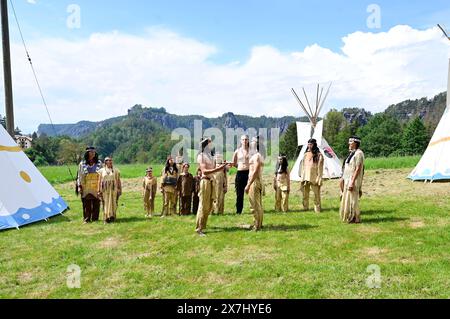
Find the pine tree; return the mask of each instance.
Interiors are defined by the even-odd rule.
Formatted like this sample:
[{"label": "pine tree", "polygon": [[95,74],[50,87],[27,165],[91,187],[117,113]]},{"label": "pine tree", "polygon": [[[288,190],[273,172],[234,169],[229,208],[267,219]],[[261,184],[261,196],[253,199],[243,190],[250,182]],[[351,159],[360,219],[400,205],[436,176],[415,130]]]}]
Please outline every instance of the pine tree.
[{"label": "pine tree", "polygon": [[15,131],[15,135],[20,135],[18,136],[22,135],[22,133],[19,127],[16,127],[14,133]]},{"label": "pine tree", "polygon": [[345,129],[347,122],[342,112],[332,109],[326,114],[324,121],[324,130],[323,134],[325,138],[330,145],[335,146],[339,132],[341,132],[344,127]]},{"label": "pine tree", "polygon": [[345,158],[348,156],[349,152],[349,145],[348,143],[349,139],[353,134],[350,124],[346,124],[339,132],[336,136],[333,144],[329,144],[334,148],[335,153],[341,158]]},{"label": "pine tree", "polygon": [[420,118],[416,116],[416,118],[408,123],[404,130],[401,142],[401,150],[402,154],[407,155],[416,155],[421,154],[425,151],[429,141],[429,138],[426,127]]},{"label": "pine tree", "polygon": [[296,123],[292,123],[288,128],[286,132],[282,138],[281,137],[280,146],[280,153],[284,154],[291,160],[295,160],[297,155],[298,144],[297,139],[297,130]]}]

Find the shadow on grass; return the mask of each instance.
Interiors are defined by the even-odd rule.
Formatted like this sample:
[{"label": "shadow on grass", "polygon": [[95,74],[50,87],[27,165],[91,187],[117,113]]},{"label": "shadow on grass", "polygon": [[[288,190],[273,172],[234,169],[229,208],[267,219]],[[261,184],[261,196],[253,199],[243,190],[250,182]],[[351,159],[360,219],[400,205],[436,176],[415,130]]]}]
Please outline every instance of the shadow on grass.
[{"label": "shadow on grass", "polygon": [[409,218],[405,218],[389,217],[371,218],[365,219],[367,218],[362,217],[362,223],[365,224],[374,224],[378,223],[395,222],[400,222],[409,220]]},{"label": "shadow on grass", "polygon": [[[315,213],[313,209],[308,210],[310,211],[305,211],[302,209],[291,209],[286,213],[274,210],[268,210],[263,213],[265,214],[269,214],[280,215],[280,216],[292,214],[293,215],[298,215],[314,213],[315,215]],[[339,213],[339,208],[322,208],[321,213]]]},{"label": "shadow on grass", "polygon": [[264,230],[271,231],[279,231],[277,232],[286,231],[294,231],[309,230],[317,228],[319,228],[319,226],[315,225],[302,224],[300,225],[270,225],[264,226]]},{"label": "shadow on grass", "polygon": [[[301,225],[264,225],[262,231],[265,232],[282,232],[301,231],[313,229],[318,228],[319,226],[303,224]],[[214,227],[208,228],[208,232],[213,233],[218,233],[241,232],[248,232],[251,230],[238,226],[233,227]]]},{"label": "shadow on grass", "polygon": [[392,214],[396,212],[393,210],[375,210],[371,209],[373,210],[362,210],[361,214],[364,215],[377,215],[388,214]]},{"label": "shadow on grass", "polygon": [[[146,221],[151,220],[144,216],[142,217],[118,217],[118,218],[115,223],[117,224],[128,223],[133,223]],[[160,218],[160,216],[155,216],[152,218]]]},{"label": "shadow on grass", "polygon": [[[57,215],[55,216],[50,218],[48,221],[49,224],[53,224],[64,223],[71,222],[72,220],[72,219],[65,215]],[[81,220],[81,217],[80,218]]]},{"label": "shadow on grass", "polygon": [[322,208],[322,212],[332,212],[339,213],[340,209],[340,207],[333,207],[331,208]]},{"label": "shadow on grass", "polygon": [[[51,217],[46,221],[46,220],[37,221],[33,223],[25,225],[20,226],[19,229],[31,229],[43,226],[44,225],[66,223],[70,223],[72,220],[68,217],[64,215],[55,215],[57,216]],[[1,233],[14,232],[18,231],[17,230],[16,228],[8,228],[10,229],[5,229],[1,231]]]},{"label": "shadow on grass", "polygon": [[143,213],[141,218],[141,216],[126,217],[122,217],[118,216],[116,223],[132,223],[139,222],[152,221],[156,221],[160,220],[162,221],[166,220],[173,221],[179,220],[183,221],[195,218],[195,215],[172,215],[161,218],[163,216],[160,214],[154,214],[152,218],[147,218]]}]

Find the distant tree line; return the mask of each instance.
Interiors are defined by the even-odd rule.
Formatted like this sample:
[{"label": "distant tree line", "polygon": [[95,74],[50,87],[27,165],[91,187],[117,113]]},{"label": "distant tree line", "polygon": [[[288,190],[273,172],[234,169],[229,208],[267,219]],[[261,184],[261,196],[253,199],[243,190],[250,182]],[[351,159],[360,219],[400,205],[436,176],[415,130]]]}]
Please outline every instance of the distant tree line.
[{"label": "distant tree line", "polygon": [[[51,137],[44,134],[38,136],[35,132],[32,136],[34,145],[25,152],[36,165],[57,165],[78,163],[81,159],[86,146],[95,146],[102,158],[113,156],[116,162],[121,164],[140,163],[164,162],[177,141],[171,141],[170,131],[160,125],[143,118],[139,112],[131,112],[128,116],[119,122],[99,128],[92,134],[84,138],[76,139],[65,136]],[[358,135],[363,139],[362,147],[367,157],[382,157],[423,154],[430,139],[430,128],[426,126],[419,116],[403,123],[393,115],[386,112],[368,116],[364,121],[359,120],[354,116],[349,117],[348,112],[358,112],[358,109],[348,109],[344,111],[331,110],[325,117],[324,128],[324,136],[340,158],[344,158],[348,153],[348,138],[352,135]],[[300,150],[297,144],[297,130],[295,121],[289,127],[280,142],[280,153],[284,153],[292,160],[296,159]],[[5,127],[5,118],[0,115],[0,123]],[[20,133],[20,129],[16,128],[16,133]]]},{"label": "distant tree line", "polygon": [[38,137],[36,133],[33,133],[32,138],[33,138],[32,147],[24,151],[36,166],[54,165],[73,164],[79,162],[86,146],[81,142],[68,137],[49,137],[44,134]]},{"label": "distant tree line", "polygon": [[38,137],[36,133],[32,134],[33,142],[32,148],[25,151],[28,156],[37,166],[53,165],[75,164],[80,162],[87,146],[92,146],[96,147],[101,159],[110,156],[114,157],[115,162],[123,164],[139,163],[164,162],[177,141],[171,141],[170,133],[166,130],[150,121],[133,116],[129,117],[118,123],[98,129],[92,134],[84,138],[76,139],[66,136],[50,137],[44,134]]},{"label": "distant tree line", "polygon": [[[370,117],[366,124],[362,124],[357,121],[348,121],[342,112],[336,110],[332,110],[325,116],[324,127],[324,137],[333,148],[339,157],[344,158],[348,153],[348,138],[353,135],[358,135],[362,140],[362,147],[367,157],[382,157],[397,156],[418,155],[423,154],[428,144],[431,137],[429,130],[423,122],[420,117],[416,117],[405,123],[400,122],[397,118],[392,115],[384,113],[380,113]],[[282,138],[280,145],[280,151],[288,156],[292,160],[298,156],[299,149],[297,146],[297,134],[296,123],[292,123],[286,133]]]}]

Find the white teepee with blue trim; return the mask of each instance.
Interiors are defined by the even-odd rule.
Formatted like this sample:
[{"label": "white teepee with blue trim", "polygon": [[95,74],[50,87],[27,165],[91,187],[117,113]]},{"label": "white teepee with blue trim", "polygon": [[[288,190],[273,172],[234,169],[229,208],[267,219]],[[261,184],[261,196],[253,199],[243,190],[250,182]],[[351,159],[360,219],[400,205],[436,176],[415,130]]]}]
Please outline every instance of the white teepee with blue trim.
[{"label": "white teepee with blue trim", "polygon": [[4,128],[0,124],[0,230],[15,228],[25,225],[44,220],[62,213],[69,208],[67,204],[43,176],[26,155],[10,136]]},{"label": "white teepee with blue trim", "polygon": [[447,96],[446,108],[442,117],[437,127],[428,147],[419,163],[411,173],[408,178],[415,181],[431,181],[429,182],[450,180],[450,66],[449,68]]}]

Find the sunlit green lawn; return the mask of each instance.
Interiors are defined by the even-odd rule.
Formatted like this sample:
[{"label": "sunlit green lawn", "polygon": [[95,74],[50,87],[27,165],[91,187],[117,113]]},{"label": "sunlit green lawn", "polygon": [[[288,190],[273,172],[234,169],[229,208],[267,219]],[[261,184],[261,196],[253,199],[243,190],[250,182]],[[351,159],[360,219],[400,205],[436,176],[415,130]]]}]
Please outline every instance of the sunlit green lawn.
[{"label": "sunlit green lawn", "polygon": [[[368,171],[362,201],[363,225],[347,225],[340,222],[338,214],[338,194],[336,181],[328,181],[323,188],[323,214],[300,212],[300,194],[296,185],[291,198],[292,213],[283,214],[273,211],[274,202],[269,176],[267,180],[267,195],[264,200],[266,211],[263,232],[257,233],[244,230],[239,226],[253,222],[246,202],[246,214],[240,217],[233,214],[234,193],[227,194],[227,215],[210,217],[206,238],[200,238],[194,234],[195,220],[194,216],[144,219],[138,178],[124,180],[125,191],[118,214],[119,221],[112,225],[94,224],[82,225],[80,200],[74,196],[72,184],[60,185],[56,187],[72,208],[66,215],[16,230],[0,232],[0,298],[450,298],[450,188],[448,184],[425,185],[421,183],[413,183],[404,179],[410,169]],[[81,289],[69,289],[66,284],[68,266],[74,264],[81,266]],[[367,271],[372,264],[380,268],[381,289],[369,288],[365,282],[373,274]],[[157,200],[157,210],[161,211],[161,195]]]}]

